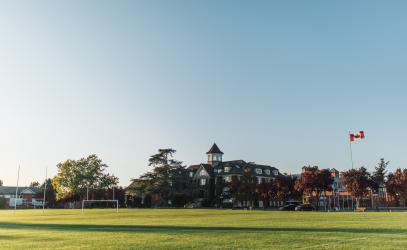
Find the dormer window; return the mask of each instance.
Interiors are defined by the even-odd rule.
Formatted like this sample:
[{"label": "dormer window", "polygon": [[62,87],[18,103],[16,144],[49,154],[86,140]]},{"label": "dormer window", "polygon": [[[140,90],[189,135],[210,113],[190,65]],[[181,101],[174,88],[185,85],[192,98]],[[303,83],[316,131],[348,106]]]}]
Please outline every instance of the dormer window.
[{"label": "dormer window", "polygon": [[278,170],[273,170],[273,175],[277,175],[276,176],[279,174]]},{"label": "dormer window", "polygon": [[269,169],[266,169],[265,171],[266,175],[270,175],[270,173],[271,173]]},{"label": "dormer window", "polygon": [[262,169],[258,168],[255,169],[256,174],[262,174]]}]

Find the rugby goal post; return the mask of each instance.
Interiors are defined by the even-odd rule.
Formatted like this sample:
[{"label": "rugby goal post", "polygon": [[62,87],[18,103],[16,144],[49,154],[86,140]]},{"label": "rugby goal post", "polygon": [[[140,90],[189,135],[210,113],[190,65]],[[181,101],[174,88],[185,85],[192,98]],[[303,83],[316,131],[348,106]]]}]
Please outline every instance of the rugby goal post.
[{"label": "rugby goal post", "polygon": [[118,200],[82,200],[82,213],[84,212],[85,204],[88,203],[111,203],[116,204],[116,211],[118,214],[119,208],[119,204]]}]

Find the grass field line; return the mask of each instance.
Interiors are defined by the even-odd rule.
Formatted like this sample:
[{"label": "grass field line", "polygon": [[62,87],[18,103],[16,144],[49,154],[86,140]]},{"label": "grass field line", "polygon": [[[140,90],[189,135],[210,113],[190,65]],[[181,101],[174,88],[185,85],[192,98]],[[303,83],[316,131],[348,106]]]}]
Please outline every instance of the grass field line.
[{"label": "grass field line", "polygon": [[337,245],[343,243],[351,242],[354,241],[365,240],[369,238],[370,237],[365,237],[361,238],[356,238],[344,240],[337,241],[333,243],[327,243],[314,245],[305,247],[297,248],[295,249],[300,250],[311,249],[323,247],[328,247],[333,245]]}]

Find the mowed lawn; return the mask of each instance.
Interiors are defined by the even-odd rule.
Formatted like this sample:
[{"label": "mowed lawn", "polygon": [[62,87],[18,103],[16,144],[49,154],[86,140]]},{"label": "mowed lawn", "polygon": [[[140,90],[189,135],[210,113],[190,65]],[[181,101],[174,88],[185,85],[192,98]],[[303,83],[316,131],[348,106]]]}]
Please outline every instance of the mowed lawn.
[{"label": "mowed lawn", "polygon": [[0,249],[6,249],[407,249],[407,213],[368,212],[364,213],[349,213],[254,211],[228,210],[217,210],[151,209],[136,209],[132,210],[122,209],[117,213],[113,210],[87,210],[82,215],[80,210],[48,210],[44,213],[40,210],[20,210],[15,213],[10,210],[0,210]]}]

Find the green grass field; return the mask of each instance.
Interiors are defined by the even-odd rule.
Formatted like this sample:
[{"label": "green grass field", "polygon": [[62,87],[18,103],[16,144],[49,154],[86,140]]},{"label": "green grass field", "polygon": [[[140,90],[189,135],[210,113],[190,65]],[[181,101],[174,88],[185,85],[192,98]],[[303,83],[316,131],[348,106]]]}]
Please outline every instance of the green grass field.
[{"label": "green grass field", "polygon": [[41,210],[22,210],[15,212],[8,210],[0,211],[0,249],[6,249],[407,249],[407,213],[377,213],[373,212],[359,213],[280,212],[262,211],[210,210],[166,210],[162,209],[152,210],[134,210],[120,210],[119,214],[111,210],[87,210],[82,215],[80,210],[46,210],[44,214]]}]

